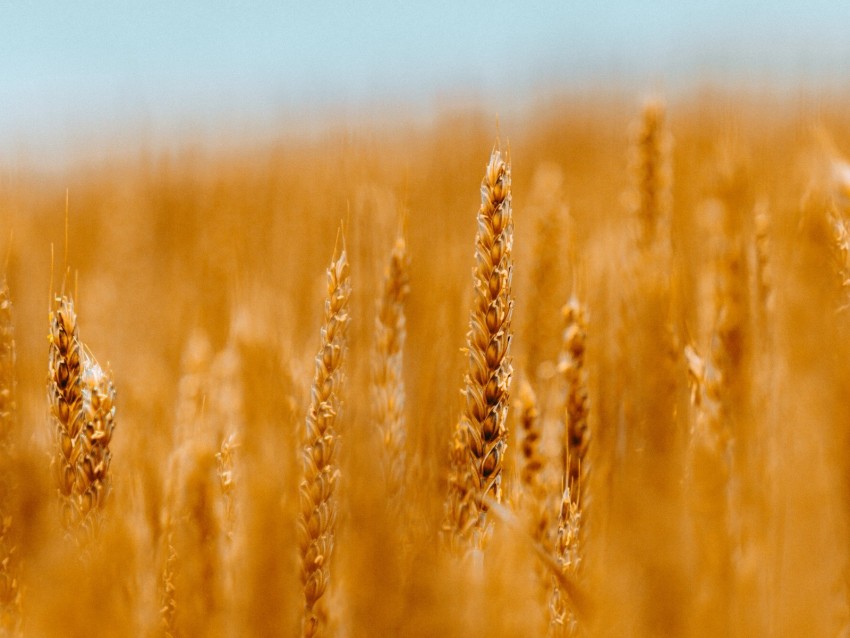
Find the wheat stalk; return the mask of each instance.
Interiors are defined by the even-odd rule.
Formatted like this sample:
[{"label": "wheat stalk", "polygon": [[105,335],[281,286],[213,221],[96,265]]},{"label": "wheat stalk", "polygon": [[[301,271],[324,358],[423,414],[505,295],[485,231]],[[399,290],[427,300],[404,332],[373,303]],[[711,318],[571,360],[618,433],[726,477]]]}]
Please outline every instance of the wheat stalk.
[{"label": "wheat stalk", "polygon": [[450,476],[446,526],[457,534],[482,545],[487,529],[485,498],[502,502],[502,471],[507,437],[506,420],[512,371],[510,352],[513,303],[511,294],[513,227],[511,208],[510,166],[497,148],[492,152],[481,187],[481,205],[478,212],[478,231],[476,237],[476,265],[473,271],[474,296],[466,349],[468,366],[463,391],[465,401],[460,420],[455,430],[451,454],[452,471]]},{"label": "wheat stalk", "polygon": [[211,356],[211,346],[205,332],[196,329],[190,336],[183,350],[181,361],[181,375],[178,383],[172,446],[163,488],[164,500],[161,515],[162,534],[160,540],[160,574],[159,587],[161,627],[165,636],[172,637],[180,634],[180,622],[185,628],[189,614],[180,608],[189,596],[190,588],[197,587],[198,583],[181,574],[181,562],[192,556],[192,548],[188,545],[180,547],[185,534],[180,528],[195,522],[183,512],[187,478],[191,473],[187,467],[191,459],[190,449],[194,446],[202,446],[206,437],[201,427]]},{"label": "wheat stalk", "polygon": [[12,528],[16,522],[12,513],[12,493],[15,488],[12,470],[14,460],[14,442],[17,414],[16,403],[15,356],[14,328],[11,297],[5,277],[0,284],[0,636],[17,636],[20,630],[21,618],[21,590],[19,584],[18,550],[15,537],[19,530]]},{"label": "wheat stalk", "polygon": [[350,319],[348,306],[351,289],[347,256],[343,240],[343,248],[327,270],[327,291],[319,351],[315,358],[315,370],[311,392],[311,400],[306,419],[306,437],[302,451],[303,480],[300,485],[300,512],[298,521],[304,606],[302,629],[304,636],[320,636],[326,632],[327,614],[322,598],[329,581],[329,565],[334,543],[337,504],[334,493],[339,476],[336,449],[339,436],[336,429],[336,418],[339,410],[343,360],[346,347],[346,334]]}]

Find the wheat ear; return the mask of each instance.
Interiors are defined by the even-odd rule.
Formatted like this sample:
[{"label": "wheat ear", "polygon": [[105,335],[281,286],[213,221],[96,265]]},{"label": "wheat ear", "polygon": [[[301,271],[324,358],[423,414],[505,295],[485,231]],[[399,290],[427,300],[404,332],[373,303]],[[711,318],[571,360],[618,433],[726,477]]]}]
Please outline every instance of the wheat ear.
[{"label": "wheat ear", "polygon": [[65,295],[57,299],[57,306],[50,314],[48,394],[51,414],[55,425],[58,450],[52,461],[58,487],[64,522],[69,529],[84,528],[94,532],[100,521],[100,514],[110,490],[110,443],[115,423],[115,391],[111,372],[105,372],[84,345],[79,336],[73,301]]},{"label": "wheat ear", "polygon": [[460,420],[455,430],[450,460],[452,465],[447,506],[447,526],[462,537],[482,544],[487,528],[485,499],[502,502],[502,470],[507,437],[506,420],[512,371],[510,352],[513,303],[511,294],[513,227],[511,208],[511,181],[510,166],[497,148],[492,152],[481,187],[481,205],[477,214],[476,263],[473,273],[474,296],[466,349],[468,368],[465,376],[463,393],[465,400]]},{"label": "wheat ear", "polygon": [[572,501],[577,501],[584,506],[584,499],[580,498],[579,491],[584,491],[588,471],[587,454],[590,438],[590,431],[588,425],[589,405],[585,359],[587,332],[587,313],[583,306],[574,295],[562,310],[564,322],[563,345],[560,367],[566,386],[566,399],[564,408],[566,441],[565,448],[565,484],[570,493]]},{"label": "wheat ear", "polygon": [[671,202],[670,188],[671,182],[670,153],[671,139],[664,126],[665,109],[662,101],[652,100],[645,104],[639,125],[637,126],[631,161],[631,168],[636,186],[635,203],[636,215],[640,222],[640,244],[646,248],[654,244],[660,232],[669,221]]},{"label": "wheat ear", "polygon": [[339,474],[336,456],[336,447],[339,436],[336,429],[336,419],[340,404],[340,390],[347,329],[350,320],[348,305],[351,289],[346,251],[344,244],[338,257],[335,256],[327,272],[327,298],[325,302],[320,347],[315,359],[315,370],[306,422],[306,436],[302,451],[303,480],[300,485],[300,512],[298,521],[301,564],[301,577],[304,590],[304,611],[301,628],[304,636],[320,636],[326,632],[327,615],[321,600],[329,581],[329,567],[334,541],[337,505],[334,493]]},{"label": "wheat ear", "polygon": [[391,503],[398,505],[402,499],[405,470],[406,427],[404,414],[405,392],[403,377],[403,353],[406,335],[406,325],[404,305],[409,289],[409,259],[403,233],[399,233],[394,245],[383,281],[376,322],[376,346],[373,368],[373,403],[376,415],[376,422],[383,440],[383,461],[385,478]]},{"label": "wheat ear", "polygon": [[70,527],[77,517],[75,504],[77,443],[85,422],[83,406],[83,350],[79,337],[73,301],[67,297],[63,296],[57,300],[57,307],[50,314],[48,395],[56,433],[58,450],[53,459],[52,463],[58,487],[64,523]]}]

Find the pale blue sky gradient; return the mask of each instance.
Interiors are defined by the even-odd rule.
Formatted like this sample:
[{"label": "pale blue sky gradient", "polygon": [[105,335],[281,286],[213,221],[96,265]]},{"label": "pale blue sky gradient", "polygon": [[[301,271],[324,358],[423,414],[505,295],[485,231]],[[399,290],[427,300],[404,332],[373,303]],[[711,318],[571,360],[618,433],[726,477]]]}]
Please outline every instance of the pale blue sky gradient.
[{"label": "pale blue sky gradient", "polygon": [[684,91],[708,79],[716,83],[758,82],[783,86],[844,88],[850,75],[850,3],[837,0],[786,1],[604,2],[591,0],[555,2],[281,2],[0,2],[0,157],[12,149],[37,149],[47,144],[67,148],[134,132],[154,136],[195,129],[202,132],[293,122],[332,112],[366,113],[395,106],[424,113],[451,94],[484,100],[493,111],[515,107],[548,90],[588,91],[598,87]]}]

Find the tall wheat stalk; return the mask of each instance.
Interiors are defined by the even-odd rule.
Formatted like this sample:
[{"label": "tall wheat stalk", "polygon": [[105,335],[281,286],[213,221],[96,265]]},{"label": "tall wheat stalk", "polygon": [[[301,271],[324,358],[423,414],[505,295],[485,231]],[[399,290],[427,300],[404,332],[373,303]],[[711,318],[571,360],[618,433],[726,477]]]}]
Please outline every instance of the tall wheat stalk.
[{"label": "tall wheat stalk", "polygon": [[302,464],[303,478],[300,485],[300,511],[298,524],[304,604],[302,631],[305,637],[326,635],[328,622],[327,611],[323,597],[329,582],[330,574],[329,566],[334,544],[337,510],[335,491],[340,472],[336,456],[336,447],[338,442],[337,417],[341,402],[342,365],[346,348],[346,334],[350,319],[348,306],[351,290],[348,261],[343,239],[342,250],[334,258],[327,272],[327,290],[319,351],[315,358],[315,369],[311,391],[311,398],[306,420],[306,435],[302,451]]}]

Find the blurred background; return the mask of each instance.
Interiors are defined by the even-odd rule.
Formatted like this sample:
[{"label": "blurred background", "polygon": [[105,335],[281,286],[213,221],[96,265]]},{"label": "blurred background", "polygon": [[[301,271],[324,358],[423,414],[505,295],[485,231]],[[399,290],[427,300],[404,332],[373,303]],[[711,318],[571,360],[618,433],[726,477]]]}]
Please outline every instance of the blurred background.
[{"label": "blurred background", "polygon": [[850,4],[826,0],[765,2],[728,0],[709,2],[606,1],[488,2],[198,2],[0,2],[0,158],[39,164],[61,164],[68,156],[90,155],[140,142],[161,146],[189,136],[204,138],[208,144],[269,138],[270,131],[314,133],[333,123],[425,122],[448,107],[485,105],[487,114],[505,117],[558,93],[663,92],[668,99],[713,84],[753,92],[844,91],[850,50]]}]

